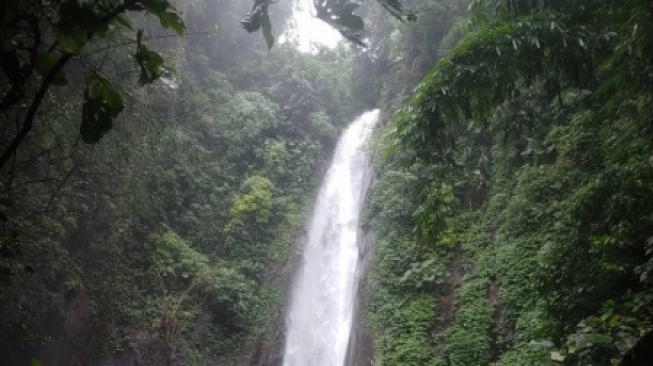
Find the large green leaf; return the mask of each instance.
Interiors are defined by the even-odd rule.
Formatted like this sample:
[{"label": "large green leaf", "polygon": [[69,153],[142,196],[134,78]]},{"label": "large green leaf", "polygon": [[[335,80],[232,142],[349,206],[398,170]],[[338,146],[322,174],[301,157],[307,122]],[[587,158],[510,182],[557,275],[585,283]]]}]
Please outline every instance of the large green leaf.
[{"label": "large green leaf", "polygon": [[263,17],[264,5],[257,2],[249,13],[241,20],[241,24],[245,30],[246,30],[250,33],[257,31],[261,28],[262,19]]},{"label": "large green leaf", "polygon": [[180,35],[185,31],[185,25],[183,21],[177,13],[168,11],[166,11],[154,15],[158,16],[161,26],[165,29],[171,29]]},{"label": "large green leaf", "polygon": [[101,21],[101,18],[96,11],[101,11],[94,3],[88,2],[79,2],[75,0],[68,0],[61,3],[58,9],[58,16],[59,18],[54,27],[55,33],[55,38],[65,52],[76,53],[86,42],[89,34],[99,32],[105,32],[108,28],[108,24]]},{"label": "large green leaf", "polygon": [[87,76],[84,97],[82,119],[80,130],[81,135],[84,142],[91,144],[98,142],[101,137],[112,128],[113,120],[121,113],[124,108],[124,103],[122,95],[114,88],[111,82],[96,73],[92,73]]},{"label": "large green leaf", "polygon": [[66,31],[55,29],[55,37],[57,41],[61,47],[63,51],[67,52],[72,53],[78,52],[87,40],[87,35],[86,31],[82,30],[68,30]]},{"label": "large green leaf", "polygon": [[108,26],[102,23],[100,17],[96,11],[101,11],[93,2],[79,2],[76,0],[68,0],[63,2],[62,2],[58,9],[59,19],[56,25],[56,29],[66,32],[80,30],[90,32],[106,29]]},{"label": "large green leaf", "polygon": [[138,1],[143,5],[145,9],[143,10],[146,10],[154,14],[158,14],[166,11],[170,8],[172,7],[168,0],[140,0],[142,1]]},{"label": "large green leaf", "polygon": [[342,9],[342,13],[352,13],[360,6],[358,3],[350,2],[344,5]]},{"label": "large green leaf", "polygon": [[130,21],[127,17],[123,16],[117,16],[115,19],[115,23],[123,27],[133,31],[134,29]]},{"label": "large green leaf", "polygon": [[338,18],[337,18],[336,22],[349,32],[354,33],[362,32],[364,28],[364,24],[362,19],[358,16],[351,14],[344,13]]},{"label": "large green leaf", "polygon": [[[316,13],[316,17],[327,23],[339,31],[345,38],[358,45],[365,46],[363,41],[364,23],[361,17],[352,13],[360,6],[360,1],[332,0],[314,2]],[[268,14],[268,6],[276,1],[270,0],[255,0],[252,9],[241,21],[241,25],[250,33],[255,32],[261,28],[268,47],[272,47],[274,40],[271,30],[271,26]],[[404,10],[401,4],[398,0],[377,0],[384,8],[394,16],[402,21],[405,19],[412,21],[417,20],[414,13]]]},{"label": "large green leaf", "polygon": [[148,48],[141,42],[143,31],[139,30],[137,37],[137,51],[135,55],[135,58],[139,66],[141,71],[139,79],[139,85],[145,85],[151,83],[163,75],[164,71],[163,67],[164,59],[160,54]]}]

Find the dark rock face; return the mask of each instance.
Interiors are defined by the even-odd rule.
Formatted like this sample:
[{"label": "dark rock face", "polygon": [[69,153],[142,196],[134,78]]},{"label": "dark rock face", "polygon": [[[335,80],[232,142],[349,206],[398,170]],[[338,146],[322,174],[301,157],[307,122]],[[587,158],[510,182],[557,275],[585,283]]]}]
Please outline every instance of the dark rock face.
[{"label": "dark rock face", "polygon": [[62,308],[53,306],[47,313],[44,319],[44,329],[53,336],[49,342],[30,341],[23,339],[17,339],[15,344],[2,345],[9,354],[0,354],[0,359],[8,365],[30,365],[33,358],[39,360],[43,366],[74,366],[92,364],[97,362],[99,350],[94,339],[91,304],[91,299],[85,288],[75,291],[70,291],[66,296]]},{"label": "dark rock face", "polygon": [[373,337],[370,331],[366,326],[364,319],[365,310],[368,304],[367,297],[367,292],[365,288],[364,277],[369,264],[372,258],[373,251],[374,235],[370,232],[366,232],[362,234],[362,239],[359,243],[359,251],[361,258],[361,263],[359,264],[357,281],[359,282],[354,308],[354,315],[346,359],[345,366],[369,366],[373,365],[374,348],[373,347]]},{"label": "dark rock face", "polygon": [[275,351],[272,347],[263,340],[262,334],[259,334],[256,341],[254,352],[248,361],[247,366],[281,366],[283,359],[283,355],[280,351]]},{"label": "dark rock face", "polygon": [[369,331],[365,326],[362,316],[364,308],[361,305],[362,302],[358,302],[356,309],[356,314],[353,320],[347,357],[345,364],[345,366],[372,366],[373,357],[374,353],[373,348],[373,339]]},{"label": "dark rock face", "polygon": [[137,355],[134,351],[126,351],[119,354],[113,355],[104,361],[100,366],[142,366],[143,364],[139,359]]},{"label": "dark rock face", "polygon": [[620,362],[618,366],[650,366],[653,362],[653,330],[643,336],[638,342],[624,357]]}]

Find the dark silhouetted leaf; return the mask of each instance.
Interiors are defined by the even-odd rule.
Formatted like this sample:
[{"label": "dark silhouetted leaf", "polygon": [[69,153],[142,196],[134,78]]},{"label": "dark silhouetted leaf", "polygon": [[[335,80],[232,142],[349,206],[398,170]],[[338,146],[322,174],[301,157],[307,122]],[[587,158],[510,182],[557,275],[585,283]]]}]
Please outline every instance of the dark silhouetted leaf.
[{"label": "dark silhouetted leaf", "polygon": [[122,26],[130,30],[134,30],[134,29],[131,23],[126,17],[122,16],[118,16],[114,19],[117,24]]},{"label": "dark silhouetted leaf", "polygon": [[161,13],[165,12],[172,7],[168,0],[141,0],[140,3],[144,6],[143,10],[147,10],[152,13],[158,15]]},{"label": "dark silhouetted leaf", "polygon": [[122,96],[113,86],[108,80],[95,73],[91,73],[87,78],[84,96],[82,120],[80,131],[83,141],[90,144],[96,143],[107,132],[112,128],[113,119],[117,117],[124,108],[124,104]]},{"label": "dark silhouetted leaf", "polygon": [[343,14],[335,21],[340,25],[345,28],[348,32],[355,33],[363,32],[364,27],[363,19],[356,15],[350,14]]},{"label": "dark silhouetted leaf", "polygon": [[346,4],[343,7],[342,13],[347,13],[351,14],[354,11],[360,6],[358,5],[360,4],[351,2]]},{"label": "dark silhouetted leaf", "polygon": [[250,33],[257,31],[261,28],[262,19],[263,15],[263,5],[256,5],[241,21],[241,25]]},{"label": "dark silhouetted leaf", "polygon": [[55,30],[55,36],[57,41],[60,45],[63,51],[73,53],[78,52],[87,40],[87,35],[86,31],[80,30],[75,30],[67,31]]},{"label": "dark silhouetted leaf", "polygon": [[79,2],[75,0],[66,0],[60,5],[58,10],[59,14],[59,19],[56,24],[56,28],[64,33],[77,31],[90,32],[101,31],[106,30],[107,26],[100,21],[100,17],[94,10],[95,6],[91,3],[83,2]]}]

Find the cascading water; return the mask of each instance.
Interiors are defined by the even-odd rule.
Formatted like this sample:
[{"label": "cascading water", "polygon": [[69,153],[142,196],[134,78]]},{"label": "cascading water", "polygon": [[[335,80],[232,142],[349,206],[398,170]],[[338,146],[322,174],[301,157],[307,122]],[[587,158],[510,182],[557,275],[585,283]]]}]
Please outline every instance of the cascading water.
[{"label": "cascading water", "polygon": [[293,290],[288,318],[286,343],[283,366],[344,366],[351,328],[360,256],[358,243],[359,237],[359,216],[369,182],[370,170],[369,158],[362,148],[378,118],[379,110],[365,112],[351,124],[340,139],[330,168],[322,185],[313,214],[302,262]]}]

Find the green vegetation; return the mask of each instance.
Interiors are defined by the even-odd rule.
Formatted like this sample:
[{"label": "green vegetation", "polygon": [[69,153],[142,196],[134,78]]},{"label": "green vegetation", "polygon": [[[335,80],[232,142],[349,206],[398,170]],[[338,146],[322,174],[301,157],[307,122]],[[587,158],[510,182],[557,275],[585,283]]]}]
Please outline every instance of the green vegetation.
[{"label": "green vegetation", "polygon": [[[326,0],[322,1],[313,1],[312,4],[314,9],[315,17],[328,24],[339,32],[343,37],[352,42],[361,46],[366,46],[363,39],[365,25],[363,19],[354,13],[361,5],[360,1],[336,0]],[[254,4],[250,12],[242,19],[241,23],[244,29],[251,33],[261,30],[269,49],[274,45],[274,37],[271,32],[272,26],[268,10],[269,6],[277,2],[279,0],[254,0]],[[403,22],[404,20],[415,21],[417,18],[413,11],[406,11],[399,0],[376,0],[386,11],[397,19]]]},{"label": "green vegetation", "polygon": [[114,0],[0,0],[0,359],[16,365],[111,364],[191,365],[274,364],[281,356],[284,303],[295,251],[317,184],[340,130],[361,110],[381,105],[384,118],[373,143],[378,175],[365,211],[365,223],[377,235],[372,266],[365,279],[366,321],[374,343],[374,366],[634,365],[647,359],[653,336],[653,9],[646,0],[421,0],[360,2],[327,0],[316,4],[316,14],[353,43],[305,56],[288,44],[272,45],[291,12],[292,1]]},{"label": "green vegetation", "polygon": [[[461,39],[429,72],[384,130],[391,136],[377,148],[386,157],[368,208],[368,221],[378,235],[376,263],[368,278],[372,302],[368,319],[377,338],[376,365],[554,365],[612,365],[634,361],[628,353],[652,328],[653,289],[649,278],[653,241],[652,180],[651,79],[652,10],[646,1],[613,2],[605,1],[556,2],[510,1],[474,1],[468,26],[453,28],[443,42]],[[408,331],[400,331],[388,320],[401,314]],[[406,281],[418,274],[420,281]]]},{"label": "green vegetation", "polygon": [[139,85],[147,85],[167,73],[161,55],[147,47],[143,42],[143,29],[136,30],[128,17],[131,13],[146,12],[158,18],[161,28],[171,30],[180,36],[184,32],[185,26],[176,9],[166,0],[128,0],[124,1],[110,0],[90,2],[79,2],[75,0],[59,1],[52,3],[29,0],[9,1],[3,0],[0,4],[2,15],[0,22],[2,49],[0,56],[0,65],[6,85],[0,91],[0,107],[5,119],[17,119],[13,138],[3,148],[0,158],[0,169],[6,166],[33,129],[38,112],[52,86],[65,86],[69,84],[65,68],[73,63],[74,59],[85,61],[85,69],[78,70],[87,76],[83,94],[82,117],[80,130],[83,140],[88,143],[95,143],[112,128],[113,121],[124,109],[124,98],[113,83],[96,72],[103,66],[98,60],[96,54],[107,54],[118,38],[123,45],[136,45],[136,50],[133,56],[140,70]]},{"label": "green vegetation", "polygon": [[[46,366],[56,364],[140,363],[158,365],[240,364],[254,357],[279,358],[284,304],[295,242],[303,233],[303,227],[320,175],[341,128],[355,115],[350,105],[349,71],[352,58],[344,46],[328,54],[304,56],[290,45],[279,45],[269,52],[262,41],[243,32],[237,16],[249,7],[241,2],[178,1],[175,9],[166,1],[72,1],[58,2],[2,2],[2,44],[2,132],[0,146],[9,156],[2,168],[0,218],[0,277],[1,359],[13,365],[28,365],[34,357]],[[31,62],[32,57],[66,59],[58,77],[67,84],[50,81]],[[95,34],[95,15],[124,10]],[[15,81],[7,62],[18,56],[26,73]],[[282,25],[290,11],[290,3],[277,5],[274,21]],[[38,24],[32,24],[27,13],[40,8]],[[34,121],[29,122],[25,107],[35,105]],[[14,89],[20,92],[17,102],[5,104]],[[165,28],[187,33],[185,37],[169,36]],[[42,32],[41,44],[33,44],[35,32]],[[55,37],[61,26],[73,33]],[[29,124],[29,134],[19,134]]]}]

